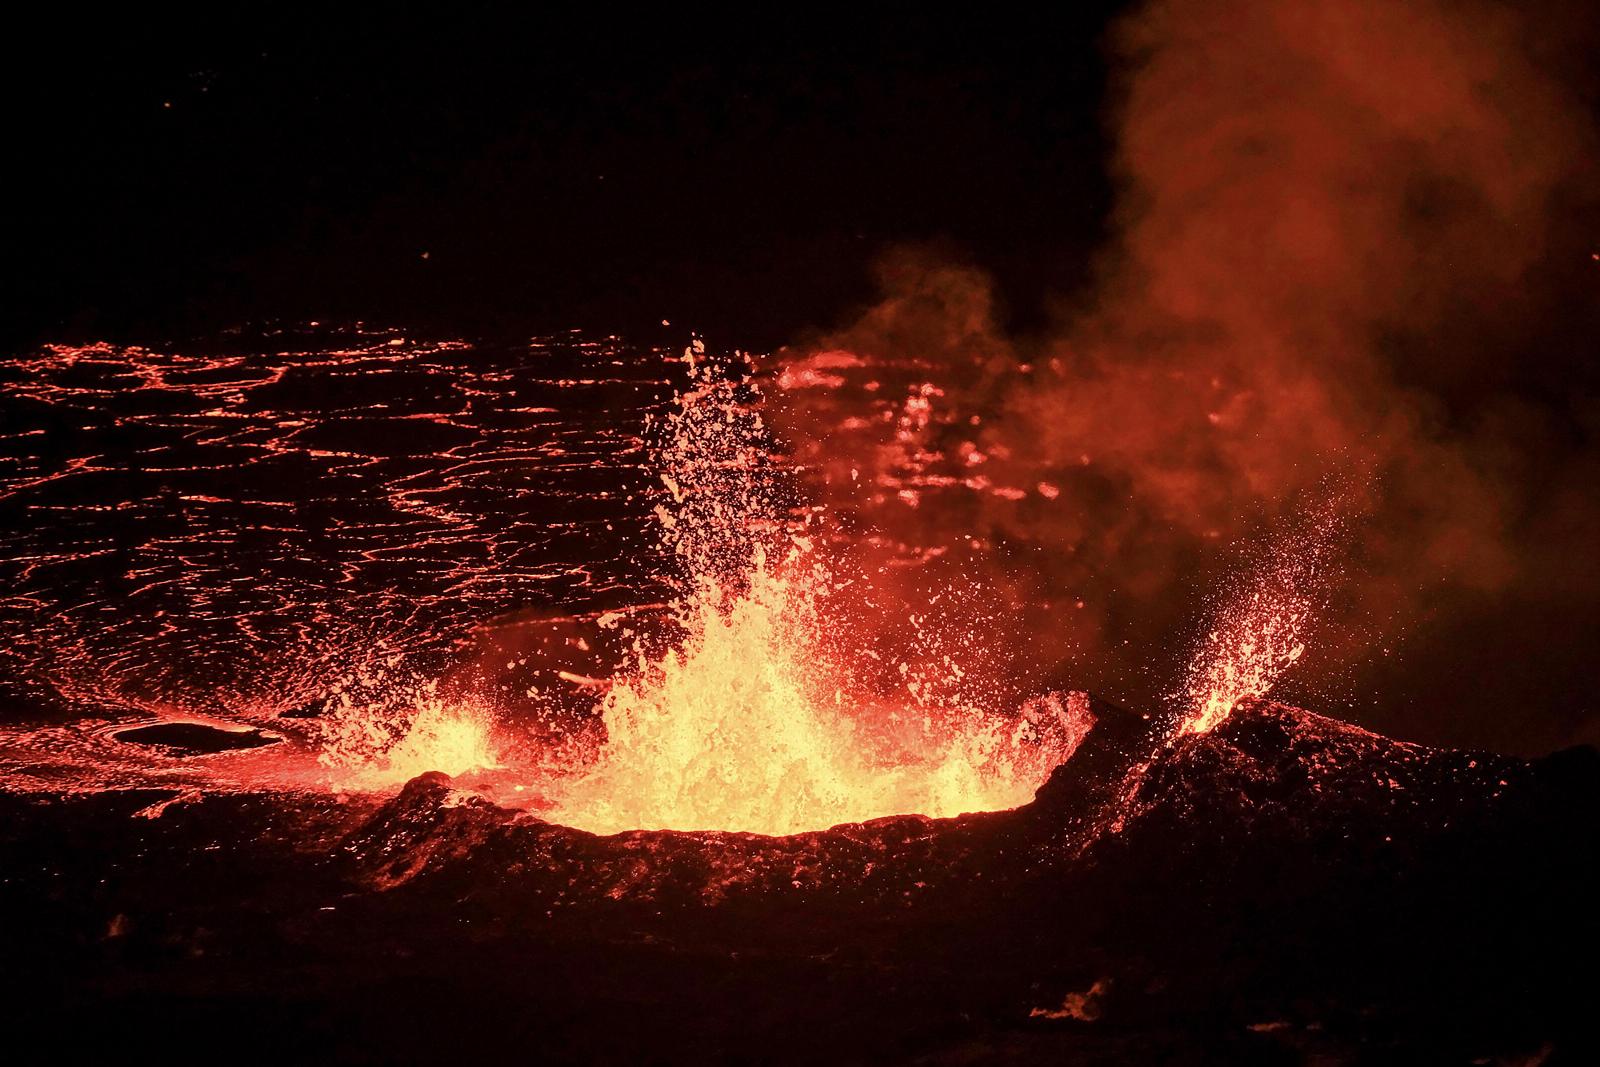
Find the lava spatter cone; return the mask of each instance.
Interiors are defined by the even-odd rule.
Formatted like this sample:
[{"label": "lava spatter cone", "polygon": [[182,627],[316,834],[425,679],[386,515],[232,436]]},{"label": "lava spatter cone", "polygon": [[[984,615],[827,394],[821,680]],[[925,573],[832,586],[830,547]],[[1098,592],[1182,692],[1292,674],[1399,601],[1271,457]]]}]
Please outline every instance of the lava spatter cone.
[{"label": "lava spatter cone", "polygon": [[776,908],[776,899],[842,894],[854,901],[956,898],[1005,886],[1064,887],[1143,881],[1163,904],[1175,879],[1224,894],[1257,874],[1265,881],[1242,894],[1270,894],[1272,878],[1302,875],[1426,849],[1463,827],[1476,827],[1508,847],[1510,830],[1540,812],[1600,813],[1600,797],[1591,783],[1589,750],[1539,761],[1431,749],[1400,742],[1295,707],[1264,701],[1246,703],[1214,731],[1165,739],[1165,722],[1095,700],[1095,725],[1071,759],[1054,771],[1032,802],[1014,810],[936,819],[907,814],[785,836],[715,831],[631,831],[603,837],[502,808],[458,791],[440,774],[420,777],[386,805],[346,845],[357,877],[377,887],[415,881],[421,894],[430,881],[464,886],[497,886],[517,901],[580,909],[629,900],[717,904],[740,898]]}]

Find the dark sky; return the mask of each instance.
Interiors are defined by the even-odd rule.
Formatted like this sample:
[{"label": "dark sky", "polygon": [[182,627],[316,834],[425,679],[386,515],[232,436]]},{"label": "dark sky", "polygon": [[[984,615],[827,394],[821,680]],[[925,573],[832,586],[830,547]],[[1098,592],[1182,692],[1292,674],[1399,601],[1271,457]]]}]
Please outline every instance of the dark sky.
[{"label": "dark sky", "polygon": [[496,327],[622,329],[668,317],[735,345],[770,348],[809,326],[830,324],[873,296],[867,266],[887,244],[938,239],[996,272],[1024,323],[1046,293],[1080,282],[1106,221],[1104,8],[1071,4],[1056,12],[946,13],[898,3],[824,12],[809,5],[757,19],[754,8],[695,14],[670,5],[652,13],[560,6],[503,16],[384,13],[383,18],[295,17],[263,6],[199,18],[59,16],[53,27],[11,34],[5,61],[8,163],[6,340],[14,345],[74,335],[159,340],[261,317],[384,320],[479,333]]}]

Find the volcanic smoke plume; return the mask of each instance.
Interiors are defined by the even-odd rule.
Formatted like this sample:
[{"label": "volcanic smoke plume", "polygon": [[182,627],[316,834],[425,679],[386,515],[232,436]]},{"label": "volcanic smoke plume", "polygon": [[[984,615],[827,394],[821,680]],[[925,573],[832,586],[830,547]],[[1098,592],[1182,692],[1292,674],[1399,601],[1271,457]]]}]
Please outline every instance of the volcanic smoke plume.
[{"label": "volcanic smoke plume", "polygon": [[[1600,588],[1587,548],[1600,526],[1585,490],[1597,473],[1592,396],[1564,391],[1539,404],[1538,352],[1569,341],[1540,332],[1541,317],[1596,280],[1577,222],[1593,218],[1594,145],[1587,117],[1549,42],[1553,26],[1572,39],[1570,11],[1534,17],[1488,4],[1157,0],[1121,22],[1110,38],[1125,73],[1114,103],[1119,209],[1092,290],[1060,305],[1060,327],[1041,336],[1013,336],[1003,327],[992,280],[979,269],[919,248],[896,251],[880,267],[884,298],[850,326],[808,344],[786,376],[791,437],[824,423],[843,431],[807,456],[839,498],[906,543],[991,546],[990,563],[1039,631],[1060,635],[1052,654],[1074,660],[1074,676],[1147,702],[1172,680],[1144,674],[1140,652],[1181,641],[1196,604],[1183,591],[1212,588],[1236,562],[1228,550],[1335,502],[1354,529],[1318,659],[1322,682],[1426,623],[1445,636],[1475,627],[1502,656],[1520,618],[1592,625]],[[917,507],[930,485],[971,490],[965,504]],[[1079,610],[1050,614],[1040,587],[1077,593]],[[1414,692],[1427,685],[1427,642],[1416,642]],[[1463,736],[1508,742],[1487,723]],[[874,415],[851,409],[850,385]],[[1454,664],[1469,650],[1458,642],[1443,657]]]}]

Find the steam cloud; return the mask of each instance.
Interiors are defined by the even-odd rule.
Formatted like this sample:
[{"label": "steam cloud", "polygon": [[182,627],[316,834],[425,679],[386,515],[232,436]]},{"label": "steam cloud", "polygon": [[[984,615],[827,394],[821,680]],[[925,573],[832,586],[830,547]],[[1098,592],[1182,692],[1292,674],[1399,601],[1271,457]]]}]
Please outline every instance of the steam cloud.
[{"label": "steam cloud", "polygon": [[[1580,36],[1565,8],[1530,15],[1482,3],[1155,0],[1120,22],[1110,38],[1124,72],[1114,107],[1119,205],[1093,290],[1063,302],[1057,330],[1015,337],[1001,324],[993,282],[982,270],[924,249],[900,249],[880,266],[884,298],[851,325],[801,348],[786,373],[789,436],[804,441],[825,425],[832,440],[806,454],[836,495],[894,538],[917,544],[976,544],[1040,652],[1079,682],[1145,705],[1161,697],[1199,620],[1201,594],[1239,561],[1237,548],[1292,526],[1335,486],[1350,525],[1338,595],[1299,680],[1316,694],[1352,697],[1363,717],[1404,737],[1544,748],[1592,730],[1583,697],[1561,687],[1587,677],[1571,646],[1593,647],[1600,590],[1591,547],[1600,541],[1595,393],[1569,384],[1594,318],[1594,147],[1591,116],[1550,42]],[[913,472],[938,469],[968,488],[961,502],[917,508]],[[1542,709],[1513,732],[1481,711],[1514,692]],[[1479,698],[1469,723],[1456,696]],[[854,356],[871,370],[848,378]]]}]

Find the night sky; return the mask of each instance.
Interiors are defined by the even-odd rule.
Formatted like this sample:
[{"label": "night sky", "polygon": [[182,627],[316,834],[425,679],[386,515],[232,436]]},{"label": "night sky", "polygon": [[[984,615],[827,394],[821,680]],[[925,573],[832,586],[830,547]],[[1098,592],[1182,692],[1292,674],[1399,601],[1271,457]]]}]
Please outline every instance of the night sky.
[{"label": "night sky", "polygon": [[441,329],[636,328],[670,317],[728,344],[771,348],[809,327],[829,325],[873,296],[867,264],[888,244],[935,240],[999,273],[1021,322],[1038,313],[1047,294],[1081,282],[1107,215],[1104,11],[1089,5],[982,20],[899,4],[841,11],[611,12],[560,6],[487,17],[385,11],[383,18],[292,17],[264,7],[194,19],[139,15],[11,35],[6,60],[9,166],[7,337],[22,343],[71,335],[164,338],[261,318],[404,320]]}]

